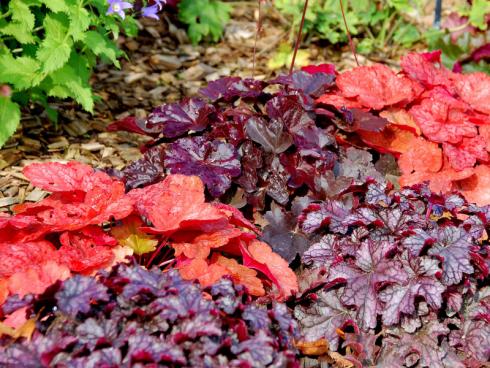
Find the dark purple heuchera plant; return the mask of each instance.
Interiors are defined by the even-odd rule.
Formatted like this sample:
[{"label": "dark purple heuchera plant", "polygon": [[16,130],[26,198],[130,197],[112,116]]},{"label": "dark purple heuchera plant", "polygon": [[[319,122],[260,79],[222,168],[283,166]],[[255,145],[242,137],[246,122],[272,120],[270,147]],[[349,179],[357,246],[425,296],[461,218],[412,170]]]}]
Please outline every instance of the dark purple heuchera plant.
[{"label": "dark purple heuchera plant", "polygon": [[[223,78],[213,82],[200,91],[200,96],[161,106],[155,109],[144,122],[129,118],[114,123],[109,129],[122,129],[152,136],[155,140],[145,147],[146,151],[143,158],[131,164],[119,174],[129,188],[149,185],[160,180],[168,173],[179,173],[199,176],[206,185],[209,194],[223,202],[239,202],[244,213],[269,211],[266,220],[270,223],[263,236],[273,244],[274,250],[290,261],[305,250],[304,236],[298,234],[296,220],[297,211],[290,211],[313,199],[324,199],[341,192],[353,184],[362,171],[371,165],[372,170],[368,174],[378,174],[370,161],[371,155],[366,152],[356,155],[353,148],[348,154],[337,147],[335,137],[338,128],[336,123],[350,131],[357,129],[380,130],[387,121],[368,112],[358,111],[355,115],[347,109],[342,112],[323,109],[317,114],[313,101],[334,86],[335,73],[296,71],[290,76],[282,76],[268,82],[236,77]],[[339,154],[350,158],[349,164],[363,168],[352,175],[352,170],[343,169],[338,161]],[[365,155],[369,156],[367,163]]]},{"label": "dark purple heuchera plant", "polygon": [[424,185],[393,192],[389,185],[368,181],[366,185],[356,187],[336,199],[310,204],[302,213],[299,219],[300,226],[305,233],[319,236],[318,242],[314,244],[304,253],[302,260],[306,267],[300,279],[303,289],[295,314],[302,327],[306,340],[327,339],[333,351],[351,351],[349,359],[359,366],[376,365],[395,367],[479,367],[490,359],[490,293],[489,280],[490,252],[487,233],[490,223],[490,208],[481,208],[468,204],[460,195],[436,196]]},{"label": "dark purple heuchera plant", "polygon": [[131,366],[216,367],[299,367],[292,339],[296,333],[296,325],[284,304],[261,305],[253,301],[242,287],[233,285],[231,280],[224,279],[204,291],[196,284],[182,280],[176,270],[163,273],[159,269],[149,270],[136,265],[130,266],[120,264],[108,272],[104,272],[95,277],[75,276],[50,288],[43,294],[36,297],[28,296],[21,300],[17,297],[10,298],[3,307],[3,313],[11,313],[20,308],[26,307],[37,317],[36,328],[31,342],[0,340],[0,367],[32,367],[45,366],[68,367],[127,367]]}]

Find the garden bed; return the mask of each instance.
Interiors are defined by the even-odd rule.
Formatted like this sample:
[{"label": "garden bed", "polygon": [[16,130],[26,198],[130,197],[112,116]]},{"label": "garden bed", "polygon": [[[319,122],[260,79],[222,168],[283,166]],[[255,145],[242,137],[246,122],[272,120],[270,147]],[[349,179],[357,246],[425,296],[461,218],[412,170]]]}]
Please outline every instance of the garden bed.
[{"label": "garden bed", "polygon": [[[284,36],[284,17],[275,10],[254,15],[255,3],[239,2],[218,45],[190,46],[186,34],[166,16],[163,21],[142,20],[138,38],[120,38],[120,47],[129,54],[120,71],[103,63],[96,66],[92,82],[98,100],[93,116],[68,103],[56,103],[60,122],[55,127],[37,107],[25,109],[21,127],[0,152],[0,366],[24,366],[327,367],[486,367],[490,358],[490,290],[489,286],[490,176],[490,75],[480,72],[452,71],[443,65],[440,51],[390,52],[393,59],[384,59],[379,50],[367,58],[352,56],[348,47],[327,49],[318,41],[308,48],[309,64],[288,72],[287,63],[276,72],[271,71],[272,52]],[[261,20],[262,35],[255,41],[256,18]],[[255,66],[249,61],[256,45]]]}]

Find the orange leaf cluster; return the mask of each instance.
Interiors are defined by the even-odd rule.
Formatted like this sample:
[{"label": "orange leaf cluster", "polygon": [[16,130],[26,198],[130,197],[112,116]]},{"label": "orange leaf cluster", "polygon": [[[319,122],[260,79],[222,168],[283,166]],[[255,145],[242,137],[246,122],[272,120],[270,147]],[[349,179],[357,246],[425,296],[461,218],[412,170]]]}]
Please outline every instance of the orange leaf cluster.
[{"label": "orange leaf cluster", "polygon": [[[272,252],[269,246],[256,240],[256,228],[235,208],[222,204],[205,202],[203,182],[196,176],[171,175],[159,183],[126,193],[123,183],[76,161],[67,164],[55,163],[32,164],[24,169],[24,174],[31,182],[53,194],[37,203],[26,203],[16,206],[14,216],[0,214],[0,305],[10,295],[17,294],[23,296],[30,293],[39,294],[56,281],[66,279],[73,273],[90,274],[123,260],[126,255],[135,253],[140,258],[148,253],[153,253],[145,260],[158,258],[163,246],[169,245],[174,249],[177,265],[185,279],[197,279],[204,285],[209,285],[224,276],[229,276],[236,282],[247,287],[253,295],[265,295],[266,285],[274,284],[278,298],[286,298],[297,290],[296,276],[289,268],[287,262]],[[15,317],[6,320],[18,325],[26,319]],[[103,226],[116,224],[112,235]]]},{"label": "orange leaf cluster", "polygon": [[[174,249],[178,268],[184,278],[189,280],[196,279],[204,286],[210,285],[226,275],[230,276],[235,282],[246,286],[252,295],[260,296],[265,294],[263,279],[267,280],[275,285],[279,299],[284,299],[297,290],[297,281],[294,272],[289,268],[288,263],[272,251],[268,245],[257,240],[253,225],[241,215],[239,211],[229,205],[205,203],[203,182],[196,176],[171,175],[161,182],[142,189],[134,189],[129,194],[136,204],[137,211],[150,220],[153,226],[143,230],[151,233],[165,235],[169,245]],[[237,261],[243,257],[243,265]]]},{"label": "orange leaf cluster", "polygon": [[337,89],[319,98],[316,103],[330,105],[340,109],[362,109],[386,119],[388,123],[381,132],[360,130],[357,133],[365,144],[383,153],[391,153],[399,158],[399,166],[402,173],[400,185],[410,185],[428,181],[432,191],[444,193],[459,189],[469,200],[481,205],[490,204],[490,188],[487,177],[490,171],[490,76],[483,73],[458,74],[444,68],[440,63],[440,52],[416,54],[412,52],[401,59],[402,71],[398,74],[384,65],[362,66],[340,74],[337,80]]}]

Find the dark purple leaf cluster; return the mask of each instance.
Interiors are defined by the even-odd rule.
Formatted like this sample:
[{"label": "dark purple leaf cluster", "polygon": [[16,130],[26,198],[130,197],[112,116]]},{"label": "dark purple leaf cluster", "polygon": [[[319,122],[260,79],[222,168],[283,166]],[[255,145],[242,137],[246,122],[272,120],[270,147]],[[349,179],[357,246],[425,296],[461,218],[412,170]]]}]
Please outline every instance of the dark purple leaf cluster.
[{"label": "dark purple leaf cluster", "polygon": [[306,268],[299,280],[302,290],[295,313],[307,340],[327,339],[332,350],[344,351],[348,348],[361,365],[439,367],[478,367],[490,359],[490,290],[489,285],[490,250],[487,233],[490,229],[490,208],[481,208],[468,204],[461,195],[436,196],[423,185],[394,192],[390,185],[368,180],[366,185],[354,187],[337,198],[310,204],[299,217],[299,225],[304,232],[319,239],[303,255],[302,260]]},{"label": "dark purple leaf cluster", "polygon": [[283,205],[287,204],[292,193],[304,183],[317,192],[323,190],[313,182],[312,176],[320,176],[333,168],[336,161],[334,136],[332,129],[321,124],[322,117],[313,112],[314,99],[327,91],[334,84],[334,74],[319,73],[312,75],[300,70],[289,77],[281,77],[268,82],[230,77],[214,81],[200,91],[200,96],[156,108],[144,123],[128,119],[112,124],[111,129],[122,129],[148,135],[156,139],[153,143],[154,147],[140,160],[129,166],[122,172],[128,188],[147,185],[159,180],[167,173],[180,173],[200,176],[212,197],[221,197],[226,193],[232,195],[239,188],[244,191],[247,203],[257,209],[264,209],[268,197]]},{"label": "dark purple leaf cluster", "polygon": [[296,335],[296,326],[286,306],[279,303],[263,304],[253,301],[243,288],[233,285],[232,280],[224,279],[204,291],[196,284],[183,280],[175,270],[163,273],[159,269],[149,270],[142,267],[120,264],[108,272],[103,272],[96,277],[76,276],[50,288],[43,294],[35,297],[29,296],[22,300],[14,296],[3,306],[11,313],[18,308],[27,307],[28,313],[36,317],[36,330],[30,342],[24,340],[12,341],[5,338],[0,341],[0,366],[5,367],[154,367],[158,366],[175,367],[298,367],[293,339]]},{"label": "dark purple leaf cluster", "polygon": [[147,148],[143,158],[131,164],[119,173],[111,173],[124,180],[129,190],[161,181],[168,172],[199,176],[205,184],[209,195],[239,207],[245,215],[260,212],[268,224],[264,236],[274,250],[290,262],[306,248],[306,240],[297,227],[298,208],[312,200],[331,198],[370,177],[382,181],[384,176],[373,166],[371,153],[351,147],[347,149],[337,146],[335,136],[339,128],[350,132],[360,128],[370,131],[384,125],[386,120],[363,111],[327,109],[316,109],[314,100],[334,87],[335,75],[322,72],[312,74],[298,70],[290,76],[282,76],[268,82],[230,77],[214,81],[200,91],[200,96],[156,108],[145,122],[127,118],[112,125],[110,129],[123,129],[150,136],[155,139]]}]

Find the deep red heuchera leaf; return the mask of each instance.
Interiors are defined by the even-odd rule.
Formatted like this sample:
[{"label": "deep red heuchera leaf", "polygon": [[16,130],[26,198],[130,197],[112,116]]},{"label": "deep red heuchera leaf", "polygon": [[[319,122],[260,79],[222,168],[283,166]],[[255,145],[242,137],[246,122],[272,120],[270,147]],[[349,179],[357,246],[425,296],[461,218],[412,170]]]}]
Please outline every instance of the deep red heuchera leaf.
[{"label": "deep red heuchera leaf", "polygon": [[260,144],[266,152],[271,152],[277,154],[284,152],[292,145],[292,136],[287,132],[283,131],[283,124],[278,120],[273,120],[269,122],[259,118],[251,117],[245,125],[246,133],[250,139]]},{"label": "deep red heuchera leaf", "polygon": [[167,138],[173,138],[178,137],[191,131],[200,131],[206,128],[210,122],[217,119],[216,114],[216,109],[202,100],[197,98],[188,98],[176,103],[163,105],[155,109],[148,117],[146,125],[153,131],[158,128],[162,135]]},{"label": "deep red heuchera leaf", "polygon": [[296,228],[297,222],[296,217],[282,209],[280,206],[273,202],[271,206],[271,210],[267,212],[264,216],[268,223],[265,227],[261,239],[272,246],[274,252],[280,255],[290,263],[296,258],[297,254],[301,256],[308,246],[308,239]]},{"label": "deep red heuchera leaf", "polygon": [[333,74],[320,72],[312,73],[303,70],[294,72],[290,75],[283,75],[271,81],[271,84],[276,83],[287,86],[292,89],[301,91],[304,95],[304,101],[308,103],[309,97],[317,98],[326,92],[333,83],[335,79],[335,75]]},{"label": "deep red heuchera leaf", "polygon": [[407,277],[401,270],[400,264],[391,260],[386,258],[387,254],[393,250],[393,246],[387,242],[377,242],[365,241],[360,245],[355,257],[355,261],[351,264],[347,263],[343,263],[335,265],[330,269],[328,279],[331,283],[335,281],[346,283],[345,287],[340,299],[345,305],[353,305],[357,307],[357,319],[359,326],[366,330],[375,328],[377,323],[376,319],[378,314],[382,309],[378,295],[379,286],[384,283],[401,283],[406,282]]},{"label": "deep red heuchera leaf", "polygon": [[223,99],[225,101],[231,101],[237,98],[257,98],[263,93],[263,89],[267,86],[267,82],[251,79],[242,79],[239,77],[224,77],[209,83],[207,87],[201,89],[199,92],[202,96],[206,97],[213,102]]},{"label": "deep red heuchera leaf", "polygon": [[295,145],[301,149],[317,148],[321,148],[334,142],[334,138],[329,134],[318,127],[310,114],[306,111],[297,95],[283,96],[279,95],[268,101],[266,105],[267,113],[270,119],[277,120],[282,123],[293,137]]},{"label": "deep red heuchera leaf", "polygon": [[140,214],[149,220],[153,226],[153,231],[169,235],[178,230],[186,229],[205,230],[212,231],[210,230],[222,228],[227,221],[225,215],[218,209],[211,204],[205,203],[204,192],[204,187],[202,182],[197,176],[174,175],[170,175],[161,182],[142,189],[134,189],[128,193],[129,197],[133,199],[136,204],[136,208]]},{"label": "deep red heuchera leaf", "polygon": [[336,161],[336,157],[332,152],[324,150],[312,150],[302,150],[298,152],[290,153],[285,153],[280,156],[280,161],[290,176],[288,183],[289,186],[293,188],[298,188],[305,184],[313,191],[317,190],[316,180],[326,173],[333,169]]},{"label": "deep red heuchera leaf", "polygon": [[103,231],[100,227],[94,226],[88,226],[76,232],[65,232],[60,235],[61,246],[57,253],[60,263],[67,265],[70,270],[78,273],[89,274],[95,271],[110,265],[114,258],[114,254],[111,248],[117,244],[117,240]]},{"label": "deep red heuchera leaf", "polygon": [[340,74],[337,78],[336,84],[344,97],[349,98],[355,98],[365,107],[379,110],[385,107],[401,103],[404,104],[411,102],[416,96],[416,85],[409,79],[405,77],[396,75],[391,69],[384,65],[380,64],[374,64],[376,65],[359,67]]},{"label": "deep red heuchera leaf", "polygon": [[336,74],[336,69],[334,64],[324,63],[325,64],[314,65],[310,65],[301,67],[301,70],[306,72],[310,74],[324,73],[334,75]]},{"label": "deep red heuchera leaf", "polygon": [[483,136],[477,136],[472,138],[463,138],[460,144],[454,145],[447,143],[443,144],[444,153],[452,167],[456,170],[460,171],[466,168],[472,168],[478,160],[480,162],[486,162],[490,159],[486,148],[487,142]]},{"label": "deep red heuchera leaf", "polygon": [[107,128],[108,131],[117,131],[119,130],[131,132],[143,135],[148,135],[154,137],[158,137],[160,133],[160,129],[156,127],[151,128],[147,126],[145,119],[139,119],[133,116],[130,116],[114,122],[110,124]]},{"label": "deep red heuchera leaf", "polygon": [[218,197],[222,195],[231,185],[231,179],[240,175],[241,169],[238,155],[234,147],[230,144],[224,143],[218,140],[209,141],[202,137],[196,137],[192,138],[182,138],[171,144],[166,151],[165,164],[169,171],[174,174],[195,175],[199,176],[206,185],[211,195]]},{"label": "deep red heuchera leaf", "polygon": [[159,147],[154,147],[145,152],[143,157],[127,166],[123,171],[123,179],[125,182],[127,188],[131,189],[156,183],[164,178],[165,174],[164,162],[165,154],[164,146],[157,146]]}]

